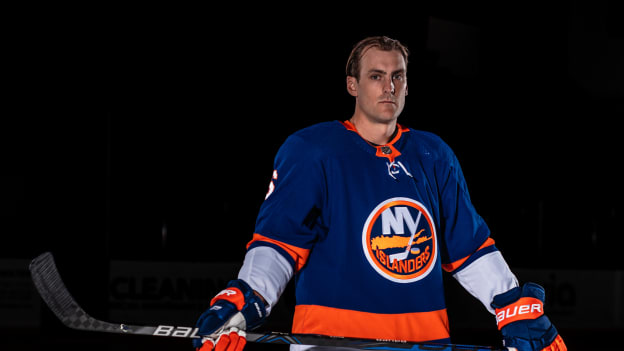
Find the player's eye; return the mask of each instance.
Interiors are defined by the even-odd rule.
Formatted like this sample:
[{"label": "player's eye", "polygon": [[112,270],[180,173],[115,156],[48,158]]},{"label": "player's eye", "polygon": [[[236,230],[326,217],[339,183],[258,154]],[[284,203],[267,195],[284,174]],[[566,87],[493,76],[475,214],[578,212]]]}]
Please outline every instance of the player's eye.
[{"label": "player's eye", "polygon": [[395,75],[394,75],[393,79],[396,80],[402,81],[404,78],[402,74],[397,74]]}]

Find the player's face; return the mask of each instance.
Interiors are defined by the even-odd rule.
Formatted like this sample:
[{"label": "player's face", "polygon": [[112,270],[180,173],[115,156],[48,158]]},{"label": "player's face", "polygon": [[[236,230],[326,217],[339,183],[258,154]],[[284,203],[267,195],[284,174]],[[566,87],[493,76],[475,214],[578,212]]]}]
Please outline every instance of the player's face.
[{"label": "player's face", "polygon": [[399,51],[384,51],[373,47],[366,50],[361,59],[360,78],[357,82],[354,77],[346,84],[354,86],[352,91],[348,85],[349,92],[356,97],[356,114],[361,114],[372,122],[381,123],[387,123],[396,120],[402,111],[404,106],[407,93],[406,62]]}]

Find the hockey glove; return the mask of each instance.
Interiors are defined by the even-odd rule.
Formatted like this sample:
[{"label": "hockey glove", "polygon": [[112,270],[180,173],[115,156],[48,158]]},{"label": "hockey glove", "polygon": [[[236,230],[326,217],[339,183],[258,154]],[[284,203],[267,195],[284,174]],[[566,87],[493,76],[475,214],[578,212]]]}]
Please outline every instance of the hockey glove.
[{"label": "hockey glove", "polygon": [[196,350],[207,351],[213,350],[218,351],[241,351],[246,344],[245,331],[253,329],[262,324],[266,318],[266,311],[264,303],[244,281],[239,279],[230,281],[225,289],[218,294],[211,300],[210,308],[201,315],[197,322],[198,330],[197,334],[202,339],[194,339],[193,344]]},{"label": "hockey glove", "polygon": [[513,348],[520,351],[566,351],[567,347],[551,322],[544,314],[543,305],[544,307],[545,293],[541,286],[534,283],[526,283],[522,288],[516,287],[504,293],[495,296],[491,305],[495,310],[498,327],[503,336],[505,346],[513,350]]}]

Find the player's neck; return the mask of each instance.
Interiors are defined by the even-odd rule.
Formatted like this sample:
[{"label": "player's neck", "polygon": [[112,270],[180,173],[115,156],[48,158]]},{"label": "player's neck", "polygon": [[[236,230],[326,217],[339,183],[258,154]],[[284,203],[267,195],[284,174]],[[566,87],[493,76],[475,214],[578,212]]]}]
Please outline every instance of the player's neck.
[{"label": "player's neck", "polygon": [[376,122],[354,115],[349,121],[353,124],[360,136],[369,142],[374,144],[381,145],[387,144],[394,137],[397,127],[396,119],[387,122]]}]

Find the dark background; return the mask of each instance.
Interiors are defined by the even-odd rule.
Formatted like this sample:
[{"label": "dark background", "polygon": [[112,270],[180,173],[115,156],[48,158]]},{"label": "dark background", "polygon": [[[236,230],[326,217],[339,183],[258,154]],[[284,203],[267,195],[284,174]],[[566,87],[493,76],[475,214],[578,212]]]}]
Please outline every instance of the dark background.
[{"label": "dark background", "polygon": [[[354,102],[345,89],[344,64],[352,46],[364,36],[384,34],[400,40],[410,48],[409,95],[399,123],[438,134],[454,149],[462,165],[475,207],[488,223],[498,247],[513,268],[622,270],[619,223],[624,219],[621,153],[623,143],[618,122],[624,114],[624,55],[621,11],[616,11],[616,1],[577,1],[562,3],[459,4],[447,2],[339,13],[303,3],[299,8],[283,8],[209,9],[153,8],[127,9],[29,9],[17,12],[4,34],[5,99],[0,135],[2,139],[1,258],[29,259],[44,251],[53,251],[67,280],[81,279],[72,289],[98,317],[106,314],[106,287],[109,260],[198,261],[241,261],[269,182],[275,152],[289,134],[312,123],[350,118]],[[63,331],[45,310],[40,336],[25,344],[36,349],[44,343],[82,348],[96,340],[103,349],[154,342],[146,338],[130,339]],[[497,343],[497,331],[476,337],[465,330],[455,330],[460,342]],[[163,347],[187,349],[185,342],[158,340]],[[581,345],[590,335],[569,336],[569,346]],[[27,332],[11,331],[18,346]]]}]

